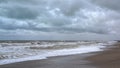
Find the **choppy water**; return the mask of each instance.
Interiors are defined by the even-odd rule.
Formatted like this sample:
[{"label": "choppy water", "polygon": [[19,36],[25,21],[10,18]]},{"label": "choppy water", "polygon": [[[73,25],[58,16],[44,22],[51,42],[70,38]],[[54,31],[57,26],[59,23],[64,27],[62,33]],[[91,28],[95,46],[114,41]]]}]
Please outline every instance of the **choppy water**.
[{"label": "choppy water", "polygon": [[36,42],[38,41],[34,42],[20,43],[0,43],[0,65],[5,64],[13,63],[18,62],[31,60],[46,59],[47,57],[58,56],[70,55],[74,54],[89,53],[89,52],[102,51],[104,47],[105,48],[108,45],[110,45],[114,43],[115,43],[115,41],[103,42],[94,42],[96,41],[88,42],[79,41],[73,42]]}]

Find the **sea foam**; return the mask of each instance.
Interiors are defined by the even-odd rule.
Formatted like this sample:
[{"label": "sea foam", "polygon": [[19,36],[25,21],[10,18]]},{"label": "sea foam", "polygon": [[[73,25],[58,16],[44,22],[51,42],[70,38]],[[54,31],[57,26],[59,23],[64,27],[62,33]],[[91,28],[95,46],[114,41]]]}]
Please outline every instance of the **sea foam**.
[{"label": "sea foam", "polygon": [[[80,54],[94,52],[99,51],[103,51],[105,47],[106,49],[107,45],[111,45],[115,43],[115,41],[111,41],[113,42],[105,42],[101,43],[103,42],[98,43],[94,43],[90,44],[90,43],[86,45],[83,45],[85,44],[79,46],[75,48],[69,48],[55,49],[51,50],[53,49],[48,50],[50,49],[45,50],[47,49],[43,50],[45,49],[41,50],[41,49],[36,50],[26,49],[29,48],[31,45],[28,46],[29,45],[25,46],[27,45],[21,46],[15,46],[13,47],[12,45],[13,50],[10,50],[12,48],[10,48],[11,46],[4,48],[2,49],[6,49],[2,51],[0,50],[1,55],[4,55],[2,54],[6,55],[4,53],[9,53],[9,51],[11,51],[11,55],[10,53],[9,56],[7,58],[1,59],[0,60],[0,65],[9,64],[19,62],[34,60],[38,60],[47,59],[48,57],[59,56],[71,55]],[[12,56],[17,56],[15,55],[19,56],[15,58],[13,57],[9,57]],[[62,43],[62,44],[66,44],[64,43],[66,42]],[[54,44],[50,45],[53,46],[53,45]],[[68,47],[70,45],[69,43]],[[32,45],[32,46],[36,46],[34,45]],[[79,42],[74,42],[77,43]],[[50,46],[49,44],[48,46]],[[73,43],[72,44],[73,46]],[[18,52],[15,52],[16,51]],[[13,54],[14,53],[16,54]],[[20,56],[22,57],[19,57]]]}]

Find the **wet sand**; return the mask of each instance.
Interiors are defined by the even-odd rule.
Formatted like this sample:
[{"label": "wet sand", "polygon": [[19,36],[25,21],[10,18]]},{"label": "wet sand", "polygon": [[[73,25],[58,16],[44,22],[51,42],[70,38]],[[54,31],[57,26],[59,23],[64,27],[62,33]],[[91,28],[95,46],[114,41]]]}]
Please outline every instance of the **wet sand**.
[{"label": "wet sand", "polygon": [[120,43],[117,44],[113,46],[117,46],[116,47],[110,48],[109,49],[102,52],[91,53],[85,54],[75,55],[69,56],[57,57],[53,57],[43,60],[41,60],[29,61],[16,63],[4,65],[0,65],[0,68],[120,68]]},{"label": "wet sand", "polygon": [[92,63],[90,64],[97,66],[99,68],[120,68],[120,42],[116,44],[115,47],[111,48],[106,51],[100,52],[100,53],[93,56],[88,57],[87,60],[92,61]]}]

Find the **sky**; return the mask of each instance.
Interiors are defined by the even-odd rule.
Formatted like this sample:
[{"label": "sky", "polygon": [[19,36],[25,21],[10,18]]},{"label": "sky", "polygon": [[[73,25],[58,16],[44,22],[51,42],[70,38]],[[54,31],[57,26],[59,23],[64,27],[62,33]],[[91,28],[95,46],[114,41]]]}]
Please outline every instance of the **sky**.
[{"label": "sky", "polygon": [[120,0],[0,0],[0,40],[120,40]]}]

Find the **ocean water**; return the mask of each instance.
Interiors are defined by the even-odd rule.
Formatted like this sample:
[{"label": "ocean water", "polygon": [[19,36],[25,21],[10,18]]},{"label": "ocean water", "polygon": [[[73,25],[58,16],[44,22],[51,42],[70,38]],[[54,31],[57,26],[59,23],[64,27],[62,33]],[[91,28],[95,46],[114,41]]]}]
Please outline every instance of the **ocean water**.
[{"label": "ocean water", "polygon": [[59,56],[71,55],[78,54],[93,52],[99,51],[103,51],[104,49],[105,48],[117,42],[115,41],[108,41],[102,42],[104,41],[100,42],[91,41],[87,42],[81,41],[67,42],[63,41],[57,42],[47,42],[41,41],[43,42],[35,41],[37,42],[33,42],[19,43],[0,43],[0,65],[8,64],[18,62],[33,60],[36,60],[47,59],[48,57]]}]

